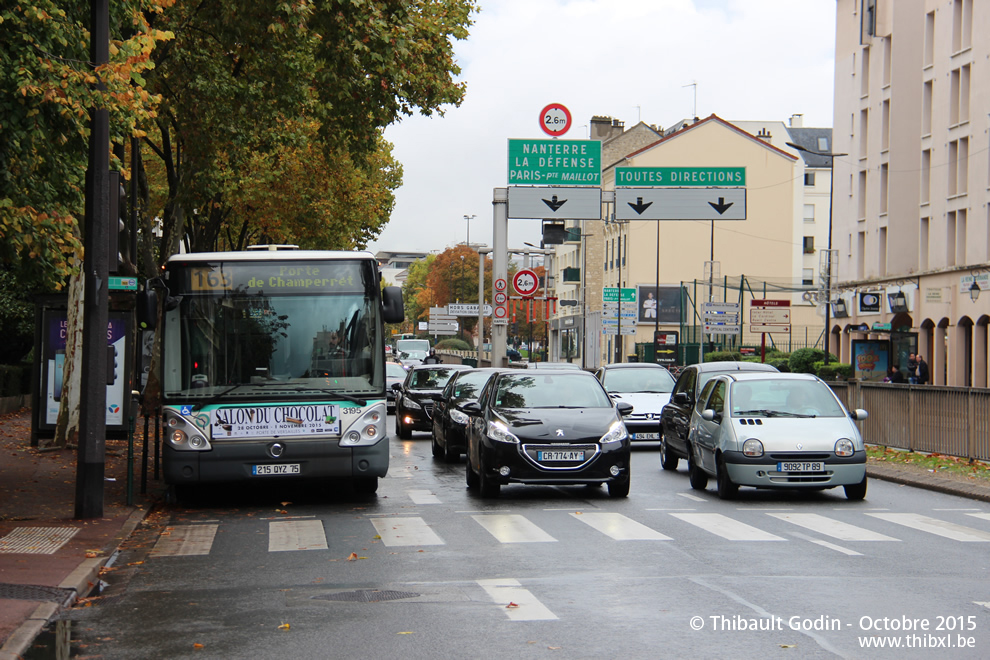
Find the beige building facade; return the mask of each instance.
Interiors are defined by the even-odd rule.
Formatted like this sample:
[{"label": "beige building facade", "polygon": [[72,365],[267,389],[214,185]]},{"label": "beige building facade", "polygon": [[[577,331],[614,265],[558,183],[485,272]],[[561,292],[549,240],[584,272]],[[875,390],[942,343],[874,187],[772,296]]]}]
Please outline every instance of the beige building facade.
[{"label": "beige building facade", "polygon": [[[890,357],[896,363],[911,346],[926,357],[934,384],[988,387],[987,327],[990,320],[990,157],[990,85],[990,3],[969,0],[837,0],[834,120],[836,153],[849,154],[835,159],[834,222],[832,240],[839,253],[837,307],[847,311],[830,328],[842,361],[854,360],[853,341],[896,337],[902,348]],[[882,301],[878,312],[863,304],[864,298]],[[902,299],[907,307],[891,305]]]}]

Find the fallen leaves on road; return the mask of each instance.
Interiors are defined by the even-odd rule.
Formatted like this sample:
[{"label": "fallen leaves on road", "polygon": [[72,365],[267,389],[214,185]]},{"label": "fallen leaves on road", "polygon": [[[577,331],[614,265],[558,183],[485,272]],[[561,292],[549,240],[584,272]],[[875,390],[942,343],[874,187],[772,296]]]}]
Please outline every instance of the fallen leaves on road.
[{"label": "fallen leaves on road", "polygon": [[200,643],[194,643],[193,646],[194,649],[203,649],[204,647],[204,645]]},{"label": "fallen leaves on road", "polygon": [[290,630],[290,624],[288,623],[283,623],[278,626],[278,630],[286,631]]},{"label": "fallen leaves on road", "polygon": [[508,609],[513,608],[517,608],[520,606],[519,605],[513,602],[510,602],[506,607]]}]

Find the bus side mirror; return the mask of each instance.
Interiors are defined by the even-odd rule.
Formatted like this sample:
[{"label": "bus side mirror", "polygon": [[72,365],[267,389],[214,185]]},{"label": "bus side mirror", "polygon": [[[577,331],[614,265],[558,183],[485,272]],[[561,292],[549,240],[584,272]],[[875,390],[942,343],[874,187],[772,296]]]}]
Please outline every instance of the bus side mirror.
[{"label": "bus side mirror", "polygon": [[146,288],[146,289],[137,293],[136,300],[136,313],[138,328],[142,330],[152,330],[156,329],[158,309],[158,299],[157,292],[153,289]]},{"label": "bus side mirror", "polygon": [[400,287],[385,287],[382,292],[383,312],[383,319],[385,323],[400,323],[404,321],[404,305],[402,295],[402,291]]}]

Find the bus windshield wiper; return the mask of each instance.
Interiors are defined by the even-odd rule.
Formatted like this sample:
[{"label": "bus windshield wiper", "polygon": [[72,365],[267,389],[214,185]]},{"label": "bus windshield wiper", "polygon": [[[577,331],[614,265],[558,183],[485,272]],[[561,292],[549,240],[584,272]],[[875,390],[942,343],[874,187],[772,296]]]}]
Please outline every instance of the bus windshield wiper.
[{"label": "bus windshield wiper", "polygon": [[204,401],[196,403],[192,408],[193,411],[199,410],[220,400],[226,395],[239,388],[249,386],[258,385],[251,383],[238,383],[218,393],[211,396]]},{"label": "bus windshield wiper", "polygon": [[291,391],[300,392],[315,391],[330,394],[341,398],[347,401],[363,406],[367,404],[367,399],[354,396],[343,392],[343,391],[317,387],[308,387],[296,385],[291,388]]}]

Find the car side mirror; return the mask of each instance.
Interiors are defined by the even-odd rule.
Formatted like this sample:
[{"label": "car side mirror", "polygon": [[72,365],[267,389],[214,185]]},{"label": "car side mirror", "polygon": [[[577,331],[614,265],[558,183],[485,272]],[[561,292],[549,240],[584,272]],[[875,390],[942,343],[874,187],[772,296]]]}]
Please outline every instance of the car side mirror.
[{"label": "car side mirror", "polygon": [[868,412],[863,409],[856,409],[849,414],[853,420],[860,421],[866,420],[868,417]]},{"label": "car side mirror", "polygon": [[716,422],[720,420],[721,415],[712,409],[705,409],[701,414],[702,419],[706,421],[712,422]]},{"label": "car side mirror", "polygon": [[482,409],[480,405],[476,402],[472,401],[458,406],[460,410],[469,415],[479,415],[482,413]]},{"label": "car side mirror", "polygon": [[401,383],[393,383],[391,387],[392,390],[398,392],[402,390],[403,384]]},{"label": "car side mirror", "polygon": [[633,412],[634,406],[626,401],[621,401],[616,402],[616,407],[620,415],[624,417],[628,415]]},{"label": "car side mirror", "polygon": [[690,405],[690,399],[686,392],[679,392],[674,395],[672,400],[675,404],[682,405]]}]

